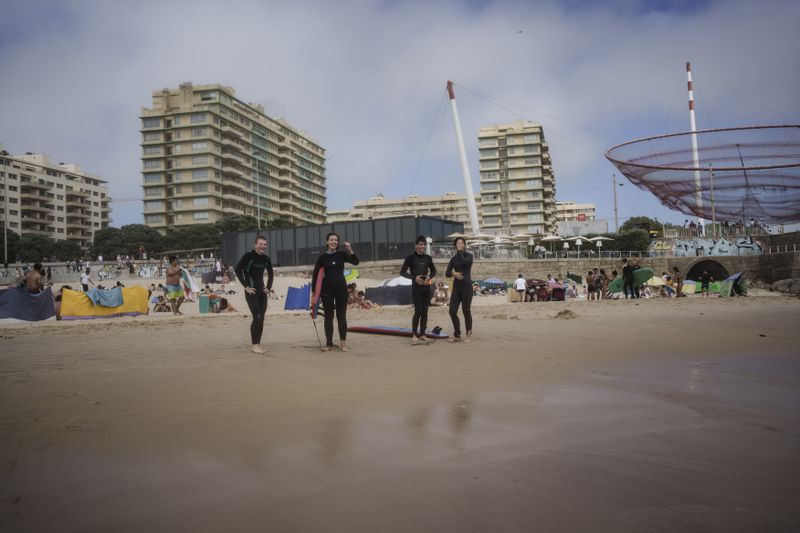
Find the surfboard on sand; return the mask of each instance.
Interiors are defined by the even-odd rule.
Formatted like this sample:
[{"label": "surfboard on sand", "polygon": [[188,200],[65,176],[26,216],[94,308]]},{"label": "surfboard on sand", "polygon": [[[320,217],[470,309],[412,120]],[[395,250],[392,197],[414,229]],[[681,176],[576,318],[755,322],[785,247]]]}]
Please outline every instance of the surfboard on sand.
[{"label": "surfboard on sand", "polygon": [[[409,337],[413,336],[411,328],[388,326],[351,326],[347,328],[349,332],[363,333],[398,336]],[[449,335],[442,333],[433,333],[430,329],[426,333],[426,337],[437,339],[445,339],[449,337]]]},{"label": "surfboard on sand", "polygon": [[318,273],[315,285],[312,289],[313,291],[311,299],[311,315],[312,319],[316,319],[319,313],[319,308],[321,301],[321,291],[325,268],[321,267]]}]

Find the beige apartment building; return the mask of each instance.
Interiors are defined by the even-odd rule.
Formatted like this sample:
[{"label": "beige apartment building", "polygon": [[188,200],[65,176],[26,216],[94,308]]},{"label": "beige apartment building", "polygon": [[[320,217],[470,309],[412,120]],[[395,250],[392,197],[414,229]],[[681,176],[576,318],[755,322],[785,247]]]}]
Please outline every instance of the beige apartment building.
[{"label": "beige apartment building", "polygon": [[494,234],[537,233],[552,233],[556,230],[555,182],[547,144],[541,126],[532,122],[519,120],[510,124],[482,127],[479,132],[480,191],[482,211],[481,231]]},{"label": "beige apartment building", "polygon": [[9,229],[20,235],[39,235],[54,239],[75,241],[86,251],[91,245],[96,231],[109,226],[112,200],[108,193],[107,182],[98,176],[82,171],[78,165],[66,163],[53,163],[48,155],[29,153],[22,155],[0,155],[0,212]]},{"label": "beige apartment building", "polygon": [[595,220],[596,204],[592,203],[579,204],[573,201],[556,201],[556,215],[557,221],[582,221]]},{"label": "beige apartment building", "polygon": [[307,135],[291,126],[285,121],[267,116],[262,105],[243,102],[236,98],[234,89],[217,84],[196,86],[183,82],[177,89],[165,89],[153,92],[151,109],[141,108],[141,121],[144,204],[144,222],[163,234],[175,227],[216,222],[226,214],[250,215],[263,219],[285,218],[297,225],[323,223],[326,215],[325,150]]},{"label": "beige apartment building", "polygon": [[[354,221],[412,215],[417,216],[425,215],[464,223],[465,231],[471,234],[471,226],[466,199],[466,195],[449,192],[442,195],[422,196],[415,194],[399,199],[389,199],[380,194],[372,197],[368,200],[354,202],[352,209],[344,210],[328,211],[327,222]],[[480,224],[480,197],[476,195],[475,200],[478,208]]]}]

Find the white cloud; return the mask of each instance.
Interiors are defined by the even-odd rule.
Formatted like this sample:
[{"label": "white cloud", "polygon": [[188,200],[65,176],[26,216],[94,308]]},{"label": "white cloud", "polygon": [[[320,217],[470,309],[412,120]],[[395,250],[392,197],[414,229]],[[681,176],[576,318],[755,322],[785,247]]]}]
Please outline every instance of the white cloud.
[{"label": "white cloud", "polygon": [[[52,3],[8,2],[0,43],[3,97],[0,101],[0,139],[11,152],[44,151],[61,160],[74,161],[110,180],[112,197],[140,197],[139,107],[151,105],[151,91],[186,81],[232,85],[242,99],[263,103],[271,116],[285,116],[293,125],[308,132],[328,150],[329,208],[343,208],[378,191],[391,196],[463,189],[449,108],[445,101],[435,122],[447,79],[454,79],[473,179],[477,191],[477,129],[484,124],[525,117],[541,122],[551,146],[559,198],[598,202],[599,216],[612,217],[610,176],[615,170],[602,155],[611,145],[638,137],[688,129],[684,61],[693,61],[700,128],[760,123],[798,123],[800,78],[797,53],[800,41],[794,28],[800,9],[794,2],[717,1],[685,13],[677,9],[648,13],[636,2],[620,2],[611,10],[602,3],[576,3],[568,10],[553,2],[488,2],[479,6],[457,2],[376,2],[346,1],[333,3],[213,2],[102,2]],[[649,193],[624,188],[620,216],[648,213],[675,220],[684,216],[665,211]],[[140,203],[115,203],[115,225],[140,221]],[[476,95],[474,90],[489,96],[494,104]]]}]

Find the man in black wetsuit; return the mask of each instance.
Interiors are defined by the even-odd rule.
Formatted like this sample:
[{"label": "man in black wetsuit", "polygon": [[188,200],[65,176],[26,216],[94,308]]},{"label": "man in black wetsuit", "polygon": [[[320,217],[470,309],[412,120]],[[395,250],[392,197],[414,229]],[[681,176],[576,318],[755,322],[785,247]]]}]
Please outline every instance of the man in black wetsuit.
[{"label": "man in black wetsuit", "polygon": [[[257,236],[253,250],[244,254],[235,269],[236,276],[244,287],[246,301],[253,317],[250,329],[252,345],[252,351],[256,353],[265,353],[265,348],[261,346],[261,340],[265,315],[267,308],[268,295],[273,283],[273,271],[270,259],[266,254],[267,246],[267,239],[263,236]],[[267,284],[265,287],[263,277],[265,270],[268,276]]]},{"label": "man in black wetsuit", "polygon": [[634,286],[633,269],[632,265],[628,263],[628,259],[623,257],[623,266],[622,270],[623,282],[623,287],[624,297],[627,299],[630,293],[630,298],[635,298]]},{"label": "man in black wetsuit", "polygon": [[473,255],[465,250],[465,240],[461,237],[457,237],[454,242],[456,253],[449,262],[445,273],[445,277],[455,277],[451,294],[449,311],[454,328],[453,336],[447,340],[451,342],[458,342],[461,338],[460,324],[458,316],[458,309],[460,304],[463,310],[465,327],[465,342],[471,342],[472,325],[471,304],[473,293],[471,274]]},{"label": "man in black wetsuit", "polygon": [[417,236],[415,243],[415,252],[407,256],[401,268],[400,275],[412,281],[412,300],[414,307],[414,314],[412,320],[412,345],[427,344],[433,341],[424,336],[427,323],[427,315],[432,294],[431,284],[436,272],[431,256],[425,254],[426,240],[424,236]]},{"label": "man in black wetsuit", "polygon": [[324,326],[326,338],[326,345],[321,351],[330,351],[333,346],[333,323],[334,309],[337,319],[340,342],[340,350],[344,352],[350,351],[346,344],[347,328],[346,314],[348,301],[347,284],[344,274],[344,267],[345,261],[357,266],[360,262],[353,251],[349,242],[344,243],[347,252],[338,250],[339,236],[335,233],[329,233],[326,238],[326,251],[321,254],[316,262],[312,278],[312,287],[316,287],[317,279],[320,269],[324,267],[321,296],[324,312]]}]

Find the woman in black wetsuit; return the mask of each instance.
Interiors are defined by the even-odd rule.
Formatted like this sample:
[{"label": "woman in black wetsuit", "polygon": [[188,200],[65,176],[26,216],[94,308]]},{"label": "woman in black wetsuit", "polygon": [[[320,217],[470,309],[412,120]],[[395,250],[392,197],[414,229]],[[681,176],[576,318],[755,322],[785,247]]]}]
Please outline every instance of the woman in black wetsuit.
[{"label": "woman in black wetsuit", "polygon": [[471,304],[473,293],[471,274],[473,255],[465,250],[465,240],[459,237],[454,240],[456,253],[450,260],[445,273],[446,277],[455,277],[451,294],[449,311],[454,327],[454,335],[447,340],[453,342],[458,342],[461,338],[460,322],[458,316],[458,308],[461,304],[465,325],[465,337],[464,342],[471,342],[472,327]]},{"label": "woman in black wetsuit", "polygon": [[319,256],[316,262],[312,278],[312,287],[316,287],[317,278],[319,274],[320,268],[324,268],[321,296],[324,312],[324,327],[326,338],[326,345],[321,351],[330,351],[333,346],[333,324],[334,310],[337,318],[341,352],[350,351],[346,344],[347,328],[346,314],[348,301],[347,286],[344,274],[344,266],[345,262],[355,265],[359,265],[359,260],[353,252],[349,242],[344,243],[347,252],[338,250],[339,242],[339,236],[335,233],[329,233],[326,238],[327,250]]},{"label": "woman in black wetsuit", "polygon": [[[252,351],[256,353],[265,353],[265,349],[260,345],[267,305],[268,294],[273,282],[273,271],[270,259],[266,254],[267,248],[267,239],[263,236],[257,236],[253,250],[244,254],[237,265],[235,271],[238,279],[244,287],[246,301],[253,317],[250,329],[252,345]],[[268,277],[266,287],[264,283],[263,276],[266,270]]]}]

